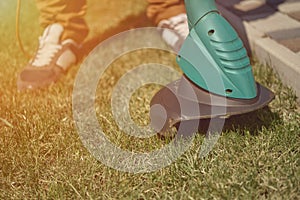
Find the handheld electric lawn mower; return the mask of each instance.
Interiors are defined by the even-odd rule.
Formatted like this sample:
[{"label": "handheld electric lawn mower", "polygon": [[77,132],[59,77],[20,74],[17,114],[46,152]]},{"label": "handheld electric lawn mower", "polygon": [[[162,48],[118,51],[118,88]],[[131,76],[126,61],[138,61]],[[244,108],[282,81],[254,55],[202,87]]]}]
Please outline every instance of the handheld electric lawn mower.
[{"label": "handheld electric lawn mower", "polygon": [[[274,95],[270,90],[255,82],[250,61],[243,43],[231,25],[222,17],[218,11],[214,0],[185,0],[185,4],[187,13],[190,32],[176,58],[178,63],[184,74],[182,78],[169,84],[158,92],[151,101],[151,107],[150,111],[151,125],[156,131],[162,135],[170,128],[183,123],[187,124],[192,121],[199,121],[203,119],[222,118],[227,118],[234,115],[238,115],[251,112],[260,109],[264,107],[273,100]],[[196,131],[193,128],[189,130]]]}]

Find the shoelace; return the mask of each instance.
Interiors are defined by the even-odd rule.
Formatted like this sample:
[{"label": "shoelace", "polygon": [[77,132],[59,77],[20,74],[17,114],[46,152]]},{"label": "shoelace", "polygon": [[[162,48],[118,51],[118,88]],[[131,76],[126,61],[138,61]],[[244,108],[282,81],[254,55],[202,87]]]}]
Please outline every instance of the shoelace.
[{"label": "shoelace", "polygon": [[174,26],[174,30],[183,38],[185,38],[188,34],[189,33],[188,29],[186,25],[186,22],[183,21],[179,23]]},{"label": "shoelace", "polygon": [[171,18],[168,20],[163,20],[160,26],[160,27],[165,28],[173,29],[180,37],[185,38],[188,34],[189,32],[187,24],[187,18],[185,14],[182,14]]},{"label": "shoelace", "polygon": [[40,45],[37,53],[34,60],[33,59],[32,65],[37,67],[41,67],[47,65],[49,65],[51,61],[55,55],[62,47],[60,44],[48,43],[43,41],[43,38],[40,38]]}]

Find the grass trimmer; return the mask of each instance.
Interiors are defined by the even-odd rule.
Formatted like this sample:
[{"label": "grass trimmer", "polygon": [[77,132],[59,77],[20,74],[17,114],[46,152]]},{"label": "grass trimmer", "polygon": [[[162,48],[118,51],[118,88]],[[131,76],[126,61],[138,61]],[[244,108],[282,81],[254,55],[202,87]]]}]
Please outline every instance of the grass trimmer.
[{"label": "grass trimmer", "polygon": [[172,127],[177,126],[183,123],[188,124],[185,131],[196,131],[195,126],[200,123],[189,123],[206,119],[223,119],[235,115],[245,114],[265,107],[274,98],[274,94],[270,90],[255,82],[250,61],[243,43],[231,25],[221,16],[216,7],[215,1],[211,0],[185,0],[185,4],[187,13],[190,32],[177,56],[176,60],[184,74],[181,79],[174,81],[163,88],[155,95],[151,101],[150,117],[152,126],[158,133],[162,134]]}]

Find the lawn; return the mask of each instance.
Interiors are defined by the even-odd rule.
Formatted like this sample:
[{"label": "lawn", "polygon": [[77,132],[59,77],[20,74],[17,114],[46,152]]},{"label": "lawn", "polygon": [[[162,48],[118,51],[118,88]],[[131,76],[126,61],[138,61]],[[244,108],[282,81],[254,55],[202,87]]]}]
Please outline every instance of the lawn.
[{"label": "lawn", "polygon": [[[229,120],[216,145],[206,158],[200,160],[198,155],[205,136],[201,132],[196,135],[192,145],[180,158],[170,165],[154,172],[134,174],[113,169],[103,164],[90,154],[81,141],[74,122],[72,107],[72,97],[75,78],[80,67],[80,63],[72,68],[57,84],[43,90],[18,92],[16,88],[16,77],[28,60],[21,52],[15,39],[15,26],[14,26],[16,2],[1,0],[0,5],[1,33],[0,43],[1,47],[0,56],[1,69],[0,78],[0,199],[300,199],[300,175],[300,113],[295,94],[292,89],[284,85],[270,67],[261,65],[253,59],[253,67],[256,80],[271,89],[276,95],[275,100],[266,108],[245,116],[241,116]],[[128,150],[139,152],[147,152],[165,145],[171,141],[155,137],[147,139],[138,139],[129,136],[119,129],[112,116],[111,103],[112,90],[123,74],[143,63],[158,63],[170,66],[177,70],[174,55],[166,51],[151,49],[142,49],[122,56],[110,65],[97,87],[95,110],[101,127],[107,133],[107,137],[118,146]],[[101,5],[95,0],[90,0],[87,18],[91,31],[88,40],[92,42],[85,48],[92,48],[95,43],[118,31],[130,28],[137,24],[150,25],[140,19],[147,4],[139,0],[117,1],[103,0]],[[22,40],[27,51],[32,54],[35,50],[40,32],[38,24],[38,14],[33,0],[29,0],[22,4],[20,29]],[[145,126],[149,121],[149,103],[153,95],[160,87],[156,85],[147,85],[135,91],[130,102],[130,112],[134,121]],[[118,24],[125,19],[127,24]],[[103,16],[95,15],[103,12]],[[131,19],[130,24],[126,19]]]}]

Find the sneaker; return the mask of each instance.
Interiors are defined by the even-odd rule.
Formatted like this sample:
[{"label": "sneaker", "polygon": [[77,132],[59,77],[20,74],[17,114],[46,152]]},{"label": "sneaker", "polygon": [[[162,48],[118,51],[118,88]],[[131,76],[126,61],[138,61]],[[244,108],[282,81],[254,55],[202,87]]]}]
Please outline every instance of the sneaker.
[{"label": "sneaker", "polygon": [[71,65],[75,64],[77,59],[75,53],[78,49],[78,46],[73,40],[69,39],[62,41],[60,39],[64,29],[60,24],[53,24],[48,26],[45,30],[43,34],[39,39],[39,47],[35,55],[29,62],[21,72],[18,77],[17,84],[18,90],[30,89],[34,89],[46,87],[53,83],[57,82],[61,75],[67,71]]},{"label": "sneaker", "polygon": [[162,37],[169,46],[177,53],[178,53],[184,41],[189,33],[189,30],[187,16],[185,13],[183,13],[165,20],[160,21],[158,25],[159,28],[163,28],[162,33]]}]

